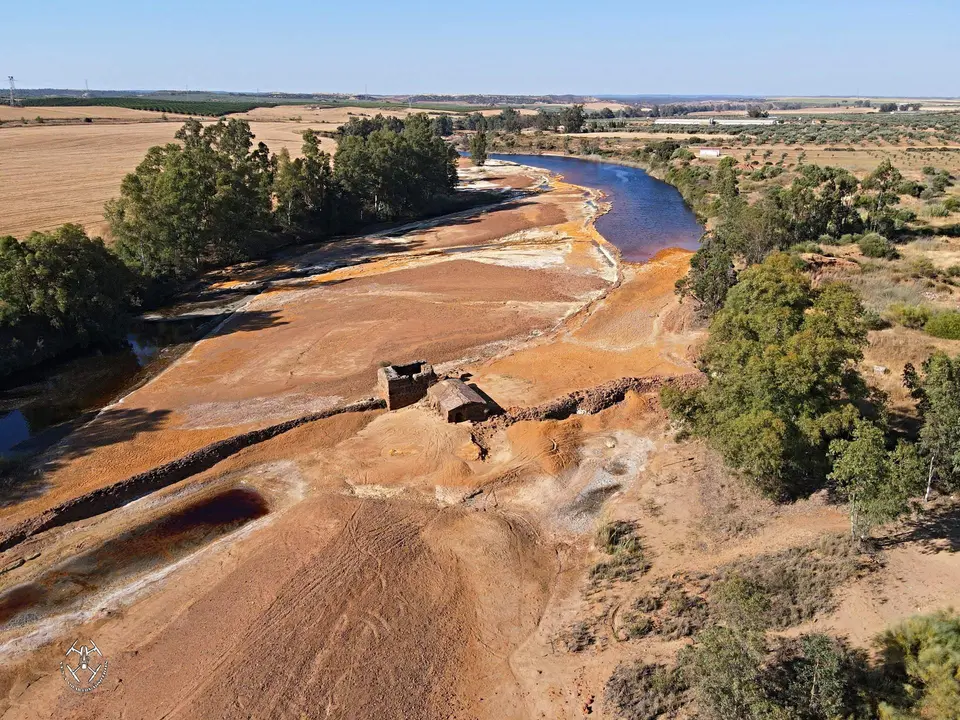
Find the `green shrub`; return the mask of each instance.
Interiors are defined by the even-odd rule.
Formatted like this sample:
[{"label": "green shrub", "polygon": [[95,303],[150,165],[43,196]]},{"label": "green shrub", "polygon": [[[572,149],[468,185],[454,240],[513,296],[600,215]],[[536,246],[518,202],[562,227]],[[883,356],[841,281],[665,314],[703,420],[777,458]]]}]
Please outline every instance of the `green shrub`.
[{"label": "green shrub", "polygon": [[845,536],[826,537],[816,544],[736,561],[720,569],[720,580],[710,592],[710,610],[724,620],[735,619],[754,627],[785,628],[811,619],[820,612],[828,611],[835,606],[834,591],[857,573],[861,566],[858,551]]},{"label": "green shrub", "polygon": [[790,247],[790,252],[801,253],[808,253],[823,254],[823,250],[816,242],[810,241],[798,243]]},{"label": "green shrub", "polygon": [[929,334],[940,338],[956,340],[960,340],[960,312],[954,311],[945,311],[934,314],[924,325],[924,330]]},{"label": "green shrub", "polygon": [[894,214],[895,220],[902,224],[912,222],[917,219],[917,215],[915,211],[905,208],[897,209]]},{"label": "green shrub", "polygon": [[851,244],[858,243],[863,236],[859,234],[854,234],[846,233],[842,234],[838,240],[838,245],[846,245]]},{"label": "green shrub", "polygon": [[880,717],[888,720],[919,718],[954,720],[960,717],[960,617],[951,611],[942,611],[931,615],[914,617],[883,634],[878,640],[883,656],[883,671],[889,687],[894,690],[880,706]]},{"label": "green shrub", "polygon": [[931,312],[928,307],[921,305],[915,305],[895,304],[890,306],[889,313],[892,321],[905,327],[913,329],[919,329],[923,328],[931,318]]},{"label": "green shrub", "polygon": [[955,196],[951,196],[943,199],[942,205],[950,212],[956,212],[960,211],[960,198]]},{"label": "green shrub", "polygon": [[920,256],[911,260],[908,266],[910,275],[916,278],[936,278],[939,274],[939,270],[927,256]]},{"label": "green shrub", "polygon": [[890,323],[874,310],[870,309],[865,309],[863,316],[864,322],[869,330],[881,330],[890,326]]},{"label": "green shrub", "polygon": [[911,180],[906,180],[901,182],[897,189],[897,193],[901,195],[907,195],[915,197],[918,197],[924,188],[921,184]]},{"label": "green shrub", "polygon": [[715,585],[711,591],[711,609],[726,625],[745,630],[763,630],[766,626],[771,604],[771,599],[766,589],[755,581],[747,579],[738,574],[734,573]]},{"label": "green shrub", "polygon": [[897,254],[896,250],[888,240],[881,235],[874,233],[870,233],[865,235],[859,240],[858,245],[861,253],[868,257],[893,259]]},{"label": "green shrub", "polygon": [[950,277],[956,277],[960,276],[960,265],[951,265],[946,270],[946,274]]},{"label": "green shrub", "polygon": [[606,684],[605,700],[623,720],[644,720],[665,717],[694,717],[711,720],[960,720],[960,615],[950,610],[908,619],[877,637],[879,657],[873,662],[865,651],[850,647],[845,640],[818,633],[769,639],[759,632],[715,625],[698,634],[679,654],[677,667],[636,663],[621,663]]},{"label": "green shrub", "polygon": [[700,717],[706,720],[757,720],[776,717],[774,704],[767,698],[762,685],[762,664],[766,654],[766,648],[761,635],[755,634],[742,635],[728,628],[713,627],[697,635],[697,642],[681,652],[681,661],[693,696],[697,702]]},{"label": "green shrub", "polygon": [[939,218],[949,216],[950,212],[944,203],[933,203],[926,208],[926,213],[928,217]]},{"label": "green shrub", "polygon": [[817,239],[820,244],[830,245],[834,245],[838,242],[836,238],[829,234],[823,234]]},{"label": "green shrub", "polygon": [[849,648],[844,641],[821,634],[806,634],[796,638],[783,638],[778,640],[761,681],[767,695],[777,707],[786,711],[781,718],[816,719],[863,718],[872,717],[873,713],[865,692],[869,687],[867,658],[864,652]]}]

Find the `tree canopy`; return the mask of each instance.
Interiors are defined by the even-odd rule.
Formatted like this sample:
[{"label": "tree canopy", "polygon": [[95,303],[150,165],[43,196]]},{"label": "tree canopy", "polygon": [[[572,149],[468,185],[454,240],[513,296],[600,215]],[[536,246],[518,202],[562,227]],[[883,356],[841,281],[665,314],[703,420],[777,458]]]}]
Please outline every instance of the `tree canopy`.
[{"label": "tree canopy", "polygon": [[420,113],[403,120],[382,117],[354,119],[344,126],[334,164],[322,148],[318,132],[304,132],[301,157],[293,158],[285,149],[273,156],[262,142],[255,145],[249,123],[235,118],[205,125],[191,118],[176,133],[177,142],[151,148],[136,169],[122,180],[120,197],[106,204],[106,216],[116,243],[110,250],[98,239],[89,239],[80,227],[67,225],[52,233],[35,233],[22,241],[0,237],[0,375],[70,348],[122,337],[126,310],[134,303],[132,286],[157,299],[209,267],[220,266],[258,255],[293,236],[329,234],[380,221],[411,218],[445,210],[455,198],[458,153],[440,137],[449,126]]},{"label": "tree canopy", "polygon": [[65,225],[49,233],[34,232],[22,241],[9,236],[0,238],[0,348],[0,375],[21,365],[40,361],[72,347],[84,347],[100,342],[113,342],[123,336],[127,307],[132,286],[132,275],[118,258],[106,248],[101,239],[88,237],[82,228],[76,225]]},{"label": "tree canopy", "polygon": [[268,150],[262,143],[255,148],[248,122],[232,119],[204,127],[197,119],[186,121],[176,136],[181,142],[151,148],[136,170],[123,179],[120,198],[107,203],[106,214],[121,258],[147,277],[173,276],[183,278],[197,272],[207,263],[222,264],[240,259],[256,235],[268,229],[271,209],[272,168]]},{"label": "tree canopy", "polygon": [[485,131],[481,128],[470,138],[470,152],[473,163],[478,166],[483,166],[487,159],[487,141]]},{"label": "tree canopy", "polygon": [[333,216],[335,211],[336,189],[334,185],[329,154],[321,151],[317,134],[312,129],[303,133],[302,158],[291,159],[286,147],[276,156],[273,192],[275,199],[275,214],[280,225],[287,231],[328,230],[335,224]]},{"label": "tree canopy", "polygon": [[454,190],[457,178],[457,152],[434,133],[430,120],[424,113],[407,117],[402,133],[387,129],[377,130],[366,136],[353,135],[344,137],[334,158],[334,178],[356,209],[359,221],[366,222],[410,217],[427,210],[440,198],[447,196]]},{"label": "tree canopy", "polygon": [[930,484],[936,483],[946,492],[955,491],[960,485],[960,356],[952,358],[942,352],[937,352],[925,361],[920,375],[910,364],[905,367],[905,383],[917,399],[922,423],[920,434],[920,448],[929,465],[928,476]]},{"label": "tree canopy", "polygon": [[332,166],[330,156],[321,150],[318,133],[306,131],[300,158],[293,159],[285,150],[273,156],[262,142],[255,147],[248,122],[233,119],[206,126],[193,119],[187,122],[176,135],[180,142],[151,148],[143,162],[123,180],[120,197],[107,205],[107,216],[121,259],[146,277],[184,280],[209,265],[222,265],[250,257],[269,242],[269,236],[276,228],[295,233],[331,233],[367,223],[417,216],[436,207],[439,200],[452,194],[457,180],[455,150],[439,137],[445,128],[421,112],[402,120],[393,117],[353,118],[341,128],[339,146]]},{"label": "tree canopy", "polygon": [[837,439],[830,444],[830,453],[834,461],[831,477],[840,494],[849,502],[851,533],[855,540],[863,539],[874,526],[897,519],[909,510],[909,499],[921,492],[923,481],[923,463],[915,446],[901,441],[892,452],[887,452],[885,434],[882,428],[861,419],[854,428],[851,440]]},{"label": "tree canopy", "polygon": [[774,496],[791,495],[822,484],[830,467],[826,457],[829,441],[849,432],[860,415],[856,404],[867,396],[866,386],[854,367],[867,340],[862,307],[856,294],[846,285],[833,283],[814,290],[796,258],[779,252],[741,273],[739,281],[728,293],[723,308],[714,316],[700,364],[708,379],[706,387],[686,392],[667,389],[662,393],[665,404],[690,432],[706,438],[732,466],[750,477],[762,490]]},{"label": "tree canopy", "polygon": [[584,105],[580,104],[576,104],[564,109],[560,113],[560,123],[566,128],[566,132],[571,133],[580,133],[585,123]]}]

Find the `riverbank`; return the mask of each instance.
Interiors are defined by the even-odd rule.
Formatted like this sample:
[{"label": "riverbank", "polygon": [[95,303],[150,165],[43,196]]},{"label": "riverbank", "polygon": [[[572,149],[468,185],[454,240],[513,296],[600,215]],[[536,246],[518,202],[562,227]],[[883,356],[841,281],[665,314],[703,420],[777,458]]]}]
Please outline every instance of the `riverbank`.
[{"label": "riverbank", "polygon": [[[511,677],[508,658],[535,631],[556,589],[558,549],[589,535],[593,520],[579,519],[571,529],[554,528],[545,511],[511,499],[509,509],[490,506],[486,487],[505,502],[513,490],[539,481],[541,461],[526,449],[529,419],[492,434],[483,460],[467,426],[448,425],[424,406],[388,413],[376,409],[319,419],[244,449],[198,474],[117,509],[43,532],[0,555],[0,650],[7,660],[0,676],[4,707],[72,717],[54,661],[67,634],[88,633],[108,653],[121,684],[89,698],[96,713],[135,705],[148,715],[217,716],[239,699],[256,716],[334,706],[336,715],[430,717],[435,708],[453,706],[474,717],[518,717],[536,673]],[[426,357],[444,374],[469,374],[502,407],[536,407],[539,398],[585,388],[575,366],[543,358],[535,373],[506,366],[518,352],[543,353],[553,344],[595,348],[601,354],[582,367],[599,385],[622,376],[627,344],[649,349],[663,305],[677,306],[671,288],[688,255],[674,253],[640,267],[624,263],[592,225],[600,211],[596,194],[525,167],[496,164],[463,174],[468,182],[543,190],[491,209],[310,251],[221,279],[222,291],[254,282],[263,286],[224,323],[165,370],[46,453],[14,502],[0,508],[4,528],[204,446],[370,395],[379,363]],[[251,694],[231,679],[239,677],[226,655],[265,643],[268,631],[281,668],[319,666],[319,675],[279,672],[266,679],[270,689]],[[203,519],[204,507],[233,507],[240,491],[257,497],[221,514],[226,525],[206,537],[188,533],[166,561],[142,555],[154,536],[186,517]],[[64,593],[52,581],[86,562],[88,550],[101,569],[76,592]],[[345,656],[403,692],[383,693],[383,684],[339,672]],[[631,337],[608,324],[629,305]],[[632,463],[627,432],[620,447],[603,453]],[[237,629],[231,651],[221,641],[224,622]],[[663,280],[643,303],[635,300],[654,276]],[[172,675],[158,673],[170,651],[179,657]],[[660,370],[692,368],[666,356]],[[611,290],[636,298],[629,303],[613,302]],[[558,509],[567,501],[554,493],[548,503]],[[609,410],[594,422],[609,423]]]},{"label": "riverbank", "polygon": [[[266,256],[228,267],[209,270],[175,294],[130,321],[126,338],[112,347],[74,348],[0,378],[0,488],[20,465],[90,419],[90,413],[96,413],[157,376],[200,339],[215,331],[252,297],[270,288],[269,284],[257,281],[229,282],[235,275],[286,261],[325,245],[353,243],[357,238],[383,237],[440,222],[448,222],[519,198],[524,191],[466,188],[450,199],[443,214],[431,213],[417,220],[383,223],[370,227],[368,231],[307,242],[289,241],[272,249]],[[363,260],[354,254],[346,253],[336,261],[344,265]]]},{"label": "riverbank", "polygon": [[[694,183],[677,182],[669,163],[653,163],[642,160],[642,150],[650,144],[654,144],[674,142],[677,147],[681,147],[681,142],[675,142],[672,137],[653,140],[648,138],[643,141],[619,144],[620,139],[600,138],[599,143],[595,142],[590,135],[580,137],[580,148],[589,148],[588,152],[577,152],[567,149],[562,152],[552,149],[545,150],[538,147],[539,141],[527,136],[520,135],[514,137],[511,143],[500,148],[496,140],[490,153],[506,152],[508,154],[527,153],[534,155],[575,158],[594,162],[609,163],[642,170],[650,176],[675,188],[680,194],[701,225],[711,230],[715,219],[703,188]],[[567,136],[565,147],[572,147]],[[601,145],[609,146],[604,149]]]},{"label": "riverbank", "polygon": [[621,251],[623,258],[634,263],[648,260],[662,250],[673,247],[696,251],[704,231],[682,197],[673,187],[651,176],[643,170],[621,164],[554,155],[507,155],[495,154],[490,157],[531,165],[562,175],[567,181],[577,185],[598,188],[611,208],[596,221],[597,230]]}]

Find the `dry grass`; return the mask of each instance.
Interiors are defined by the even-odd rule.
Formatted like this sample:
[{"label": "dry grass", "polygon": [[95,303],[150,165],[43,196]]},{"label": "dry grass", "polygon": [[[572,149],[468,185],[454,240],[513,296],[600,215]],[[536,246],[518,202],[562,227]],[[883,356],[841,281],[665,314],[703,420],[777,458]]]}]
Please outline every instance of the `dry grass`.
[{"label": "dry grass", "polygon": [[605,701],[617,709],[617,716],[625,720],[651,720],[664,716],[672,716],[687,703],[687,685],[680,669],[637,662],[620,664],[607,682],[605,690]]},{"label": "dry grass", "polygon": [[560,634],[558,638],[562,643],[568,652],[575,653],[581,652],[596,643],[596,638],[592,625],[584,620],[573,624]]},{"label": "dry grass", "polygon": [[[145,120],[162,121],[164,114],[159,112],[119,107],[95,106],[60,107],[53,106],[19,107],[0,106],[0,122],[18,122],[24,119],[32,124],[37,117],[53,121],[76,120],[82,120],[86,118],[135,121]],[[175,120],[187,117],[169,113],[165,116],[169,120]]]},{"label": "dry grass", "polygon": [[[723,154],[733,157],[743,164],[747,154],[752,151],[751,161],[764,162],[763,154],[768,150],[773,153],[768,159],[776,163],[785,154],[784,165],[789,166],[798,162],[799,155],[804,154],[804,163],[843,168],[862,178],[874,170],[888,156],[905,178],[920,181],[923,177],[922,167],[929,165],[949,170],[955,175],[960,174],[960,152],[943,153],[934,149],[912,150],[907,153],[907,145],[891,145],[887,143],[870,147],[852,146],[854,150],[838,149],[833,145],[800,144],[790,145],[779,143],[744,147],[726,147]],[[905,202],[903,207],[911,207],[910,202]]]},{"label": "dry grass", "polygon": [[743,559],[720,568],[717,576],[719,581],[710,592],[711,613],[727,621],[735,620],[734,614],[752,614],[757,624],[762,627],[785,628],[813,619],[818,614],[832,610],[836,605],[835,592],[838,587],[855,576],[864,567],[859,554],[846,536],[828,536],[813,545],[785,550],[778,553]]},{"label": "dry grass", "polygon": [[785,628],[804,622],[835,607],[835,590],[865,567],[858,553],[848,539],[842,536],[827,536],[815,544],[742,559],[723,566],[711,574],[680,574],[658,580],[650,591],[637,597],[619,619],[618,635],[623,641],[653,635],[669,640],[676,640],[694,635],[710,625],[719,624],[750,629]]},{"label": "dry grass", "polygon": [[745,538],[755,534],[779,512],[777,504],[761,496],[750,486],[730,476],[719,458],[711,456],[710,461],[699,475],[699,500],[704,512],[699,528],[710,541],[721,542]]},{"label": "dry grass", "polygon": [[627,639],[652,634],[671,640],[692,636],[705,626],[710,620],[709,608],[702,596],[710,578],[693,579],[678,576],[659,580],[651,591],[637,598],[623,618],[623,634]]},{"label": "dry grass", "polygon": [[[118,194],[122,176],[136,168],[150,146],[172,142],[180,123],[158,123],[123,124],[33,125],[22,127],[0,128],[0,191],[0,235],[24,236],[34,230],[48,230],[67,222],[79,223],[91,233],[101,235],[106,231],[103,215],[103,203]],[[308,128],[308,123],[251,123],[252,131],[274,151],[286,146],[294,154],[298,154],[301,143],[300,132]],[[324,149],[331,151],[336,147],[333,140],[323,139]]]},{"label": "dry grass", "polygon": [[439,112],[405,108],[389,109],[354,107],[322,107],[306,105],[278,105],[280,106],[256,108],[246,113],[231,116],[252,121],[311,123],[318,129],[334,129],[354,118],[373,117],[379,114],[389,117],[404,118],[411,114],[425,112],[432,116],[446,114]]},{"label": "dry grass", "polygon": [[941,297],[941,293],[937,292],[935,286],[931,287],[926,281],[910,278],[897,279],[892,272],[893,268],[889,267],[879,272],[850,276],[842,279],[859,292],[865,307],[882,314],[886,313],[892,305],[904,305],[913,306],[925,304],[934,304],[946,301],[948,297]]},{"label": "dry grass", "polygon": [[606,581],[628,580],[647,571],[650,566],[639,538],[636,534],[634,524],[622,521],[617,521],[603,524],[598,531],[597,540],[598,547],[613,558],[596,564],[591,570],[590,577],[594,584]]}]

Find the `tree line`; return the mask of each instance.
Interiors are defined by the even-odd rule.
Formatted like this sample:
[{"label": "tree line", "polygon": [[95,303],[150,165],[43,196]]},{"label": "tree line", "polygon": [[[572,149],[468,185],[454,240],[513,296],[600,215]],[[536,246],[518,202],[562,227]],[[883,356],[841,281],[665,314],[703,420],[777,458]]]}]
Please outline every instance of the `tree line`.
[{"label": "tree line", "polygon": [[245,113],[257,108],[276,107],[278,103],[254,101],[228,100],[183,100],[156,98],[128,97],[28,97],[21,100],[21,104],[26,107],[81,107],[92,106],[117,107],[174,114],[208,116],[222,116],[234,113]]},{"label": "tree line", "polygon": [[552,111],[541,108],[534,114],[523,114],[513,108],[504,108],[499,114],[486,116],[478,112],[473,113],[464,118],[460,117],[453,120],[453,129],[475,131],[484,130],[513,133],[528,129],[557,131],[561,126],[567,133],[578,133],[582,131],[588,116],[582,104],[577,104],[556,111]]},{"label": "tree line", "polygon": [[100,238],[91,238],[77,225],[68,225],[50,233],[34,233],[21,241],[9,236],[0,240],[0,376],[36,363],[72,348],[114,343],[125,335],[129,311],[140,304],[154,304],[205,270],[255,257],[295,238],[319,238],[386,221],[402,220],[445,211],[456,204],[457,154],[427,115],[418,113],[403,121],[382,119],[342,137],[334,158],[321,149],[318,133],[305,131],[301,157],[293,159],[285,149],[274,155],[263,142],[256,144],[248,123],[234,118],[206,125],[192,118],[176,133],[177,142],[151,148],[137,168],[123,179],[119,197],[106,203],[106,216],[115,244],[108,248]]},{"label": "tree line", "polygon": [[[731,159],[724,159],[713,174],[683,162],[671,166],[666,177],[680,186],[700,210],[716,218],[715,230],[705,235],[687,276],[677,283],[678,295],[696,300],[699,312],[710,320],[708,340],[698,361],[708,381],[704,387],[688,391],[664,390],[663,401],[685,433],[704,438],[729,465],[769,496],[784,499],[806,495],[826,486],[849,504],[852,536],[859,541],[874,527],[909,512],[911,500],[935,487],[950,493],[960,486],[960,359],[936,353],[919,370],[908,366],[903,380],[918,400],[922,428],[915,439],[898,436],[892,428],[884,395],[869,388],[857,369],[867,342],[867,331],[875,322],[851,287],[838,281],[814,286],[796,252],[819,240],[834,243],[841,237],[859,238],[863,251],[889,252],[892,246],[881,233],[896,236],[909,218],[897,208],[904,178],[887,159],[861,182],[845,170],[804,165],[791,186],[774,188],[752,204],[739,194],[737,171]],[[655,164],[684,150],[661,142],[647,147],[646,158]]]}]

